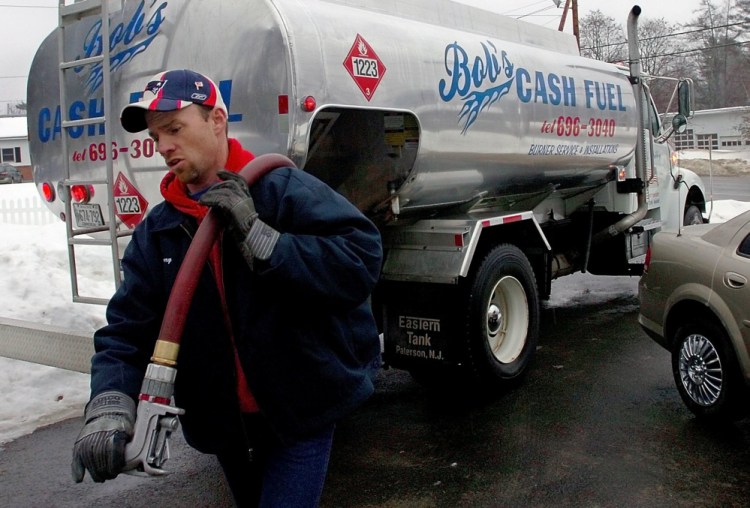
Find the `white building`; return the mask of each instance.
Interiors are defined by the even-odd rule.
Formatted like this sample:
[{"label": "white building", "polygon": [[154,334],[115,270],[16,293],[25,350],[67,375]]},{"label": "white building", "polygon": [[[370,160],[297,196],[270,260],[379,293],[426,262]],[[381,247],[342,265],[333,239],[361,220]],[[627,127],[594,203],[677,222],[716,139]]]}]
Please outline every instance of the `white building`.
[{"label": "white building", "polygon": [[675,135],[675,149],[715,149],[730,150],[750,146],[750,138],[742,136],[741,127],[746,121],[750,126],[750,106],[734,107],[696,111],[694,117],[688,121],[688,128],[685,133]]},{"label": "white building", "polygon": [[0,117],[0,162],[11,164],[19,169],[23,175],[26,182],[32,180],[32,173],[28,137],[27,121],[26,117]]}]

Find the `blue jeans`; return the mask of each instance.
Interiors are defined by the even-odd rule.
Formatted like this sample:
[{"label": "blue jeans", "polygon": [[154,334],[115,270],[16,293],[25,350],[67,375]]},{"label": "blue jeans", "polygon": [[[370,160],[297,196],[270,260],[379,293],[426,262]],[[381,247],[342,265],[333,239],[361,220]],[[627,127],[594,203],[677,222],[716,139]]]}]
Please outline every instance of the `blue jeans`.
[{"label": "blue jeans", "polygon": [[334,433],[334,424],[318,433],[290,443],[281,443],[278,439],[257,416],[251,416],[245,419],[246,432],[252,451],[249,455],[242,447],[234,452],[217,455],[236,503],[240,507],[280,508],[285,507],[317,507],[322,493],[327,471]]}]

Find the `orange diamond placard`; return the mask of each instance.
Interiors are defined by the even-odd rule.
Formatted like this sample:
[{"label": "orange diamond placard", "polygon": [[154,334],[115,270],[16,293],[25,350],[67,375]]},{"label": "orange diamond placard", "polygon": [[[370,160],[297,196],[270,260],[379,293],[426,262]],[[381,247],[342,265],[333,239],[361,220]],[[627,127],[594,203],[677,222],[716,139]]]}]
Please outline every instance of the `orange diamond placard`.
[{"label": "orange diamond placard", "polygon": [[143,218],[149,203],[146,200],[132,183],[121,173],[119,173],[114,184],[113,193],[115,204],[115,214],[131,229],[135,227]]},{"label": "orange diamond placard", "polygon": [[357,34],[356,38],[343,64],[367,100],[370,101],[386,71],[385,66],[373,49],[361,35]]}]

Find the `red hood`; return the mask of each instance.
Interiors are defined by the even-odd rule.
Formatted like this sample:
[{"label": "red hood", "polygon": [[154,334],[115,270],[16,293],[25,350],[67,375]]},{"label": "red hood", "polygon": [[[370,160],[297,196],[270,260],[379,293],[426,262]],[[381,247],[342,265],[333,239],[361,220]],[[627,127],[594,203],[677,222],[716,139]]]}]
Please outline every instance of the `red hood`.
[{"label": "red hood", "polygon": [[[201,220],[203,219],[208,211],[208,207],[199,203],[190,197],[186,184],[177,179],[174,173],[168,172],[162,180],[160,186],[161,193],[165,200],[170,203],[182,212]],[[238,172],[249,162],[255,157],[252,153],[244,149],[236,139],[231,138],[228,140],[229,152],[225,168],[226,169],[233,172]]]}]

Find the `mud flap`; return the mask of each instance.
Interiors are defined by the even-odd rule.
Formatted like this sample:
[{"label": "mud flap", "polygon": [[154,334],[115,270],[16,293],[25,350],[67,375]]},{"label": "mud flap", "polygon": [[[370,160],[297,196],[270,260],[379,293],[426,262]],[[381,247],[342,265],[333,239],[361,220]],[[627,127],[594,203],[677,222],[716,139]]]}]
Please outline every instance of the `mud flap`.
[{"label": "mud flap", "polygon": [[454,339],[461,337],[459,326],[462,321],[456,304],[458,300],[458,287],[449,285],[425,283],[390,282],[383,288],[383,321],[385,325],[384,336],[384,360],[387,365],[408,370],[414,368],[447,368],[461,365],[463,348]]}]

